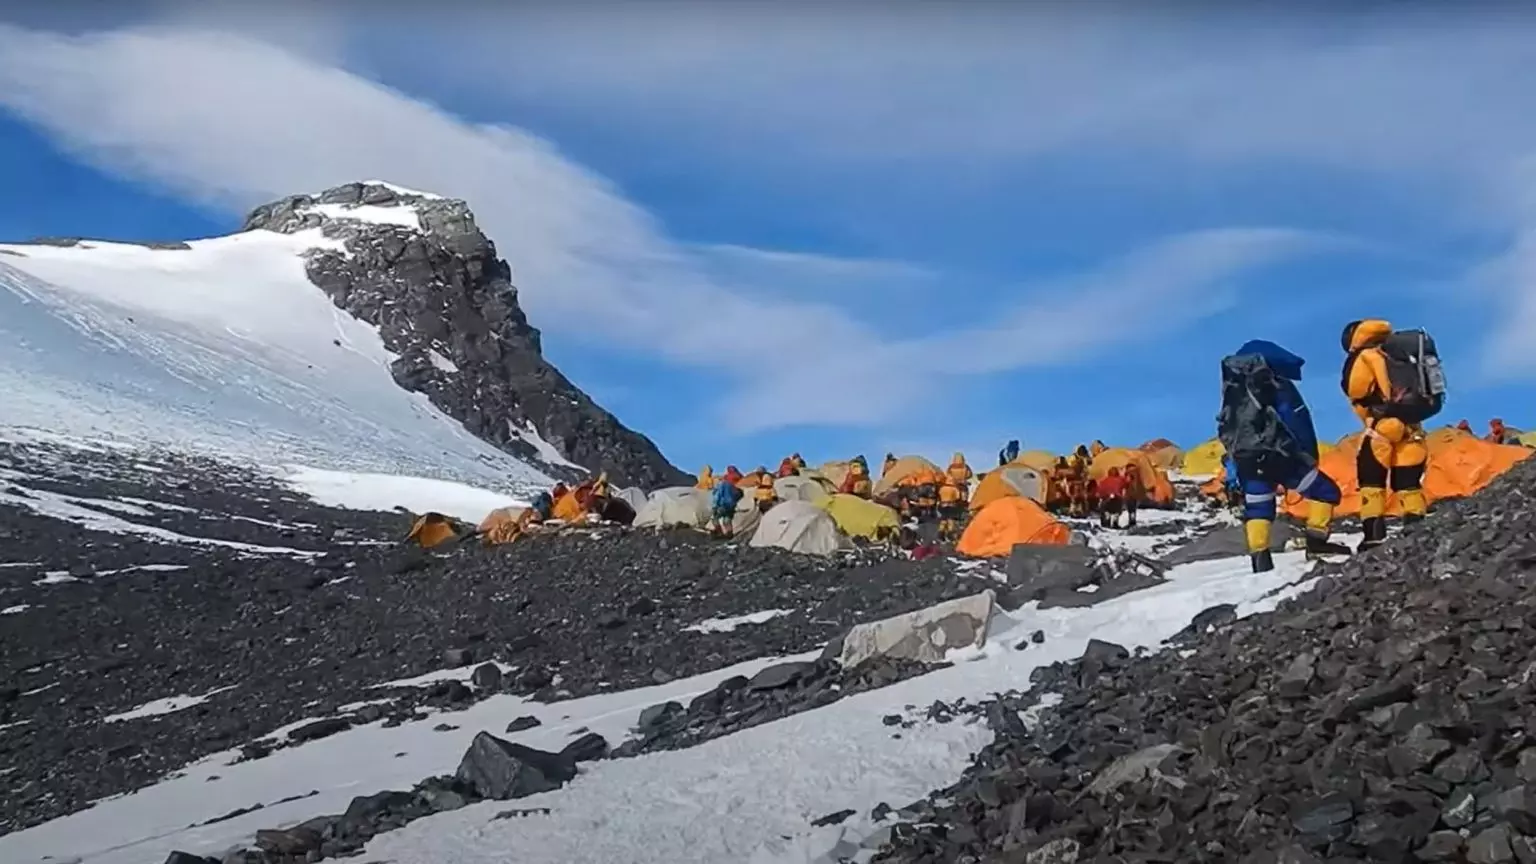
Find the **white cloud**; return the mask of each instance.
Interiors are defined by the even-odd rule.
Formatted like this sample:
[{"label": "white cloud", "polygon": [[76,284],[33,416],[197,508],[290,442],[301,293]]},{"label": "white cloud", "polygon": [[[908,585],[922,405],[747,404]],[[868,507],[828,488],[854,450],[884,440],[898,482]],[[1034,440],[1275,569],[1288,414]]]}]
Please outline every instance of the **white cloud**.
[{"label": "white cloud", "polygon": [[[671,362],[727,372],[741,384],[722,414],[738,432],[797,423],[875,423],[889,418],[946,374],[968,375],[1054,362],[1147,333],[1167,320],[1157,315],[1136,326],[1085,326],[1078,313],[1089,302],[1147,311],[1146,303],[1172,303],[1254,267],[1310,248],[1303,235],[1269,231],[1210,231],[1161,243],[1078,283],[1085,297],[1064,309],[1037,305],[970,332],[909,342],[888,341],[859,319],[828,304],[749,296],[718,280],[697,250],[670,240],[656,221],[604,181],[561,156],[550,144],[514,128],[467,123],[423,102],[318,60],[220,29],[161,26],[69,37],[0,25],[0,104],[47,130],[81,156],[216,205],[242,208],[286,194],[374,176],[467,199],[514,268],[532,319],[568,339],[587,338],[659,356]],[[733,257],[829,278],[919,272],[903,265],[735,251]],[[771,333],[771,354],[750,350],[750,333]],[[777,405],[773,417],[743,406]]]}]

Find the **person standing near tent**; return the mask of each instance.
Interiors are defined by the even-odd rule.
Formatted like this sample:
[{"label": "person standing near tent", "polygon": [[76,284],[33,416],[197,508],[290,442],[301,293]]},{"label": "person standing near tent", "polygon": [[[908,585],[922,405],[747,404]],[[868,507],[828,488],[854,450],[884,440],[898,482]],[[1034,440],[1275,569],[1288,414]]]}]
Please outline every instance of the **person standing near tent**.
[{"label": "person standing near tent", "polygon": [[1126,491],[1125,478],[1118,467],[1111,467],[1105,476],[1093,482],[1093,494],[1097,504],[1100,526],[1104,528],[1117,527]]},{"label": "person standing near tent", "polygon": [[754,492],[754,499],[760,512],[765,513],[779,502],[774,483],[776,479],[771,475],[764,472],[759,475]]},{"label": "person standing near tent", "polygon": [[893,453],[888,452],[885,457],[883,462],[881,476],[882,478],[891,471],[898,461]]},{"label": "person standing near tent", "polygon": [[1147,498],[1147,489],[1139,470],[1135,465],[1128,465],[1124,468],[1123,475],[1125,489],[1122,496],[1123,508],[1126,515],[1126,528],[1137,526],[1137,516],[1140,503]]},{"label": "person standing near tent", "polygon": [[1016,439],[1011,439],[1003,449],[999,451],[999,467],[1012,463],[1020,455],[1020,441]]},{"label": "person standing near tent", "polygon": [[1294,382],[1301,380],[1303,359],[1272,342],[1252,339],[1222,361],[1222,397],[1217,434],[1230,457],[1243,494],[1242,518],[1254,574],[1274,570],[1270,545],[1272,524],[1277,512],[1277,486],[1293,490],[1309,501],[1305,548],[1310,557],[1326,554],[1348,554],[1351,550],[1328,540],[1333,512],[1342,495],[1335,481],[1319,469],[1318,443],[1308,407]]},{"label": "person standing near tent", "polygon": [[1489,421],[1489,433],[1484,439],[1491,443],[1508,445],[1519,443],[1519,431],[1508,427],[1501,418],[1494,418]]},{"label": "person standing near tent", "polygon": [[967,512],[967,499],[963,482],[957,481],[953,475],[945,477],[938,491],[938,534],[942,542],[958,540],[961,526]]},{"label": "person standing near tent", "polygon": [[1389,322],[1379,319],[1364,319],[1349,323],[1341,334],[1341,346],[1347,354],[1341,376],[1341,386],[1365,428],[1356,464],[1361,496],[1362,550],[1377,546],[1386,540],[1385,513],[1389,488],[1397,493],[1405,525],[1421,522],[1427,512],[1427,500],[1422,486],[1429,454],[1422,423],[1439,412],[1443,406],[1447,384],[1433,339],[1423,330],[1394,331]]},{"label": "person standing near tent", "polygon": [[717,537],[729,538],[733,536],[733,530],[735,513],[743,494],[742,490],[732,482],[721,482],[715,486],[711,494],[711,518],[708,530]]},{"label": "person standing near tent", "polygon": [[859,456],[852,461],[838,491],[842,494],[848,494],[867,499],[871,497],[873,490],[873,485],[869,477],[867,465],[863,457]]},{"label": "person standing near tent", "polygon": [[778,467],[777,476],[781,478],[795,476],[799,473],[794,461],[794,457],[785,457]]},{"label": "person standing near tent", "polygon": [[695,488],[706,491],[711,490],[716,487],[717,479],[713,474],[712,467],[706,464],[698,474]]},{"label": "person standing near tent", "polygon": [[966,461],[963,453],[958,451],[953,454],[951,462],[946,470],[946,477],[956,483],[961,489],[965,489],[970,481],[974,477],[974,473]]},{"label": "person standing near tent", "polygon": [[727,466],[727,469],[720,479],[721,482],[728,483],[732,485],[739,485],[744,478],[742,474],[736,466],[732,464]]},{"label": "person standing near tent", "polygon": [[792,454],[790,458],[797,471],[803,471],[807,468],[807,464],[801,455],[797,452]]}]

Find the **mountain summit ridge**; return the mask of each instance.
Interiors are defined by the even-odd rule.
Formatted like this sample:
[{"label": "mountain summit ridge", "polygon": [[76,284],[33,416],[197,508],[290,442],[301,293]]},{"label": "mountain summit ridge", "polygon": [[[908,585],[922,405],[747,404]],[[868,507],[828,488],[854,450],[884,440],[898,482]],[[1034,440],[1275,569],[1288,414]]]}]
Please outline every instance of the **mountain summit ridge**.
[{"label": "mountain summit ridge", "polygon": [[290,195],[252,209],[240,231],[262,230],[290,234],[316,229],[342,247],[312,250],[306,257],[306,276],[340,309],[377,328],[386,348],[395,356],[389,373],[403,389],[424,394],[433,405],[478,437],[505,452],[548,467],[550,474],[574,480],[583,470],[606,471],[613,482],[650,489],[689,481],[689,477],[670,463],[650,439],[622,424],[543,358],[541,332],[529,323],[520,306],[508,263],[498,256],[493,241],[480,230],[468,203],[374,180],[345,184],[314,194]]}]

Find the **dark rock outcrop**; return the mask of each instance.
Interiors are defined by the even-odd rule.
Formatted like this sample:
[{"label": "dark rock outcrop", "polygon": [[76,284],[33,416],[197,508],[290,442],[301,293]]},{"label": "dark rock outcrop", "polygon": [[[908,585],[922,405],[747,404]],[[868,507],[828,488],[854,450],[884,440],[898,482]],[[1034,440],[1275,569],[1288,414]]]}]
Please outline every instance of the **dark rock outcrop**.
[{"label": "dark rock outcrop", "polygon": [[[570,467],[549,464],[523,436],[536,433],[572,462],[593,470],[605,470],[615,483],[652,489],[685,481],[688,477],[668,462],[650,439],[628,428],[595,403],[543,358],[539,331],[529,324],[519,305],[508,264],[500,259],[464,201],[409,194],[381,184],[352,183],[313,195],[295,195],[255,208],[242,228],[288,233],[317,228],[345,245],[345,251],[315,249],[308,258],[307,274],[340,308],[379,328],[385,346],[399,356],[390,371],[404,389],[425,394],[435,406],[480,438],[559,477],[572,478]],[[407,207],[419,217],[419,228],[345,218],[345,208],[358,206]],[[322,214],[315,205],[341,207]]]}]

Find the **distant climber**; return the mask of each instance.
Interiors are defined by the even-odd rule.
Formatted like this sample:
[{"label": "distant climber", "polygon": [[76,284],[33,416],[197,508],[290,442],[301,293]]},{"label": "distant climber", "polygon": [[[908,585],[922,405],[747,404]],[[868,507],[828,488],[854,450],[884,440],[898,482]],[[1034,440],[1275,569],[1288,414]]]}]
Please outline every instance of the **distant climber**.
[{"label": "distant climber", "polygon": [[759,511],[765,513],[779,502],[774,483],[776,478],[765,472],[758,474],[758,478],[754,492],[754,499]]},{"label": "distant climber", "polygon": [[1349,323],[1341,334],[1341,346],[1346,353],[1341,378],[1342,388],[1365,428],[1356,465],[1361,497],[1361,515],[1364,537],[1359,548],[1366,549],[1380,545],[1386,538],[1385,513],[1389,488],[1397,494],[1406,526],[1422,521],[1428,510],[1423,484],[1428,454],[1423,422],[1439,413],[1445,401],[1446,381],[1434,341],[1424,330],[1394,331],[1387,320],[1365,319]]},{"label": "distant climber", "polygon": [[1475,434],[1468,420],[1462,418],[1455,426],[1454,428],[1469,435],[1475,435]]},{"label": "distant climber", "polygon": [[711,494],[711,518],[708,526],[709,532],[718,537],[729,538],[733,536],[734,517],[744,492],[735,484],[730,482],[721,482],[715,486]]},{"label": "distant climber", "polygon": [[1080,444],[1066,460],[1066,487],[1069,516],[1081,518],[1087,515],[1092,508],[1092,492],[1089,481],[1089,469],[1091,458],[1087,447]]},{"label": "distant climber", "polygon": [[1331,542],[1329,538],[1334,507],[1341,501],[1341,492],[1334,479],[1319,469],[1318,443],[1310,412],[1295,382],[1301,380],[1304,359],[1267,340],[1250,340],[1221,362],[1223,388],[1217,434],[1230,457],[1243,497],[1242,516],[1253,573],[1272,571],[1271,531],[1277,510],[1277,487],[1286,487],[1309,501],[1305,548],[1309,556],[1350,553],[1348,548]]},{"label": "distant climber", "polygon": [[1138,512],[1140,504],[1146,500],[1148,491],[1138,468],[1133,465],[1128,465],[1124,468],[1123,475],[1125,488],[1122,497],[1123,507],[1126,518],[1126,528],[1133,527],[1138,524]]},{"label": "distant climber", "polygon": [[921,524],[935,522],[938,516],[937,510],[939,501],[938,494],[938,488],[943,479],[936,481],[930,481],[902,488],[907,489],[908,511],[913,518]]},{"label": "distant climber", "polygon": [[1017,459],[1020,453],[1020,443],[1018,439],[1014,439],[1009,441],[1005,447],[999,451],[998,461],[999,467],[1010,464]]},{"label": "distant climber", "polygon": [[553,498],[550,492],[540,492],[532,499],[528,512],[534,515],[529,521],[544,522],[552,517]]},{"label": "distant climber", "polygon": [[938,502],[937,507],[939,539],[943,542],[958,540],[961,527],[967,513],[967,498],[963,481],[957,481],[953,474],[945,477],[938,490]]},{"label": "distant climber", "polygon": [[966,461],[963,453],[958,451],[953,454],[951,462],[945,472],[947,478],[953,481],[964,489],[973,477],[974,473]]},{"label": "distant climber", "polygon": [[795,463],[794,457],[790,456],[783,459],[779,465],[776,474],[780,478],[794,476],[798,474],[799,470]]},{"label": "distant climber", "polygon": [[725,472],[721,477],[719,481],[733,485],[740,485],[744,478],[742,474],[736,466],[733,464],[728,466]]},{"label": "distant climber", "polygon": [[1095,439],[1088,450],[1090,458],[1096,457],[1107,450],[1108,448],[1101,440]]},{"label": "distant climber", "polygon": [[718,482],[710,465],[705,465],[697,476],[696,488],[702,490],[712,490]]},{"label": "distant climber", "polygon": [[898,461],[894,454],[888,452],[885,457],[882,465],[881,478],[885,477],[897,463]]},{"label": "distant climber", "polygon": [[1105,475],[1092,483],[1092,496],[1096,502],[1100,526],[1105,528],[1118,527],[1119,516],[1122,511],[1127,490],[1125,477],[1118,467],[1111,467]]},{"label": "distant climber", "polygon": [[858,456],[849,465],[848,471],[839,487],[839,493],[853,495],[867,499],[871,497],[873,490],[873,485],[868,472],[868,468],[863,456]]},{"label": "distant climber", "polygon": [[800,453],[796,452],[791,455],[791,460],[798,472],[806,470],[807,465]]},{"label": "distant climber", "polygon": [[1520,430],[1508,427],[1501,418],[1494,418],[1489,421],[1489,432],[1483,439],[1491,443],[1510,445],[1519,444]]}]

